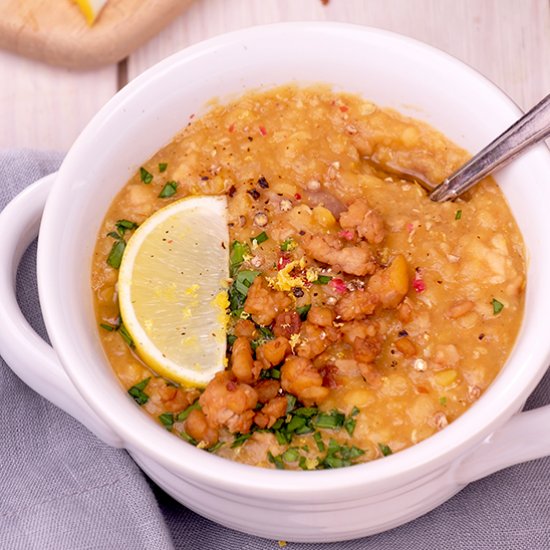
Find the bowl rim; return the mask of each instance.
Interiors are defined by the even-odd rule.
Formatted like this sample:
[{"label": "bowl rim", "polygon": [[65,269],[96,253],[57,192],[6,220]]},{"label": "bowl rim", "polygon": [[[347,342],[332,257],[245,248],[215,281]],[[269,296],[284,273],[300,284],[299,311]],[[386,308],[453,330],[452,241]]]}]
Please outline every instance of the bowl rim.
[{"label": "bowl rim", "polygon": [[[56,236],[61,227],[58,219],[59,207],[63,202],[63,188],[97,131],[108,122],[109,116],[139,95],[142,88],[151,85],[158,76],[192,59],[237,41],[272,38],[282,32],[308,32],[340,35],[344,33],[359,33],[416,50],[455,68],[458,72],[469,73],[507,106],[512,118],[521,113],[507,95],[488,79],[458,59],[430,45],[393,32],[355,24],[327,22],[293,22],[255,26],[219,35],[176,52],[145,71],[114,96],[95,116],[74,143],[64,161],[47,202],[42,223],[38,248],[38,278],[40,299],[45,322],[50,338],[64,368],[74,385],[90,406],[124,441],[129,452],[145,456],[186,479],[233,493],[256,494],[260,491],[275,497],[311,500],[312,495],[347,495],[346,499],[366,490],[379,492],[400,485],[412,476],[428,475],[473,447],[520,409],[526,397],[543,375],[550,360],[550,345],[545,351],[539,350],[536,360],[538,367],[528,382],[508,372],[505,385],[501,376],[496,379],[480,401],[444,430],[413,446],[386,458],[348,468],[306,472],[269,470],[236,463],[183,444],[132,404],[136,411],[128,421],[110,417],[107,404],[100,396],[89,391],[90,378],[79,367],[78,346],[65,336],[68,322],[60,316],[57,305],[63,297],[52,282],[58,265],[47,256],[56,244]],[[550,153],[545,149],[539,148],[529,153],[530,158],[546,164],[550,171]],[[145,433],[152,438],[146,441],[141,434]]]}]

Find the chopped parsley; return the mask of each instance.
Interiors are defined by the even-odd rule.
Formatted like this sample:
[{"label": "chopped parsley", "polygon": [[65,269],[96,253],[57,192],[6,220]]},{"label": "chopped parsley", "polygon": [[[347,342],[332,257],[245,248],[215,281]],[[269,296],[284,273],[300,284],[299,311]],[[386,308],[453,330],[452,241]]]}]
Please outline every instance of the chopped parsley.
[{"label": "chopped parsley", "polygon": [[168,164],[166,163],[159,163],[158,166],[159,172],[161,173],[165,172],[168,166]]},{"label": "chopped parsley", "polygon": [[281,243],[280,248],[283,251],[290,251],[294,250],[297,246],[297,244],[291,236]]},{"label": "chopped parsley", "polygon": [[462,209],[461,211],[460,209],[456,211],[455,216],[455,220],[460,220],[462,216]]},{"label": "chopped parsley", "polygon": [[391,448],[388,445],[380,443],[379,442],[378,446],[383,456],[388,456],[392,454],[393,452]]},{"label": "chopped parsley", "polygon": [[176,193],[178,185],[176,181],[168,181],[164,186],[158,196],[160,198],[168,198],[172,196]]},{"label": "chopped parsley", "polygon": [[107,323],[100,323],[100,327],[109,332],[117,331],[118,327]]},{"label": "chopped parsley", "polygon": [[171,430],[174,423],[174,417],[173,413],[164,413],[158,416],[160,421],[167,429]]},{"label": "chopped parsley", "polygon": [[296,311],[299,315],[302,321],[306,320],[308,313],[311,308],[311,304],[306,304],[308,305],[301,306],[296,308]]},{"label": "chopped parsley", "polygon": [[500,313],[503,310],[504,306],[505,305],[496,299],[494,297],[491,303],[493,308],[493,312],[495,316],[496,315]]},{"label": "chopped parsley", "polygon": [[232,444],[231,443],[231,448],[236,448],[240,446],[248,440],[252,435],[251,431],[250,433],[236,435]]},{"label": "chopped parsley", "polygon": [[313,280],[313,284],[324,285],[328,284],[332,279],[332,277],[330,276],[323,275],[319,275],[317,279],[314,282]]},{"label": "chopped parsley", "polygon": [[265,231],[262,231],[261,233],[256,236],[251,238],[251,242],[254,243],[255,241],[257,245],[261,244],[269,239],[269,238]]},{"label": "chopped parsley", "polygon": [[150,184],[151,183],[153,179],[153,175],[149,172],[143,167],[140,167],[140,177],[142,182],[146,184]]},{"label": "chopped parsley", "polygon": [[284,464],[281,456],[279,455],[276,456],[271,453],[271,451],[268,451],[267,454],[268,460],[273,464],[274,464],[277,469],[284,469]]},{"label": "chopped parsley", "polygon": [[233,241],[230,252],[230,275],[233,277],[243,262],[245,257],[250,251],[248,244],[237,241]]},{"label": "chopped parsley", "polygon": [[323,459],[317,467],[321,469],[327,469],[338,468],[353,465],[353,460],[363,455],[366,452],[356,446],[340,445],[334,440],[332,438],[329,442],[326,456]]},{"label": "chopped parsley", "polygon": [[231,286],[229,289],[229,295],[230,311],[232,315],[239,317],[241,316],[248,291],[254,280],[261,273],[258,271],[242,270],[237,273]]},{"label": "chopped parsley", "polygon": [[440,405],[445,406],[447,405],[447,397],[445,396],[441,396],[439,399],[439,401]]},{"label": "chopped parsley", "polygon": [[227,342],[227,346],[230,347],[234,344],[237,338],[237,336],[233,334],[227,334],[227,338],[226,336]]},{"label": "chopped parsley", "polygon": [[146,387],[151,379],[151,377],[148,377],[137,384],[131,387],[128,391],[129,395],[133,397],[136,402],[140,405],[145,405],[150,397],[143,391]]},{"label": "chopped parsley", "polygon": [[[115,224],[118,234],[122,237],[124,234],[126,230],[132,230],[138,227],[137,223],[129,220],[123,219],[122,220],[118,220]],[[109,236],[114,236],[111,234],[109,234]]]},{"label": "chopped parsley", "polygon": [[201,406],[198,399],[193,403],[177,415],[176,420],[179,422],[185,421],[188,417],[191,412],[196,409],[201,409]]},{"label": "chopped parsley", "polygon": [[329,429],[337,429],[343,427],[345,419],[345,415],[336,410],[333,410],[328,413],[322,413],[318,414],[313,423],[316,428]]},{"label": "chopped parsley", "polygon": [[130,348],[134,348],[134,343],[132,338],[123,323],[121,323],[118,328],[118,330],[121,336],[126,343]]},{"label": "chopped parsley", "polygon": [[108,256],[107,260],[107,264],[115,269],[119,269],[120,267],[124,251],[126,246],[126,242],[122,239],[118,239],[120,240],[115,241]]}]

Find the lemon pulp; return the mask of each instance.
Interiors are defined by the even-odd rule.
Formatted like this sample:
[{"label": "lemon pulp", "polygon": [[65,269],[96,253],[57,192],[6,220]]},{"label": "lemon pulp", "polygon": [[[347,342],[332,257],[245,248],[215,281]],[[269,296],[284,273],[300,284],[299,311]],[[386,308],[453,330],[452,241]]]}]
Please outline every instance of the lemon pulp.
[{"label": "lemon pulp", "polygon": [[107,2],[107,0],[74,0],[84,15],[89,25],[92,25]]},{"label": "lemon pulp", "polygon": [[120,266],[118,287],[121,316],[125,326],[132,338],[137,352],[148,365],[160,374],[183,384],[204,387],[217,372],[225,368],[225,360],[228,298],[227,285],[229,262],[228,245],[227,204],[225,197],[202,196],[182,199],[159,210],[146,220],[129,239]]}]

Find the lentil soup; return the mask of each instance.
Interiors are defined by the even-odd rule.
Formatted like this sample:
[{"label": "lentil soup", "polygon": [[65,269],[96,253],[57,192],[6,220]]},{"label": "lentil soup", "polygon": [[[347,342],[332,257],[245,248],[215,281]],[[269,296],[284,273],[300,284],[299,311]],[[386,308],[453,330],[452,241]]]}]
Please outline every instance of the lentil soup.
[{"label": "lentil soup", "polygon": [[[121,384],[147,413],[179,437],[226,458],[263,467],[298,469],[332,468],[372,460],[406,448],[441,430],[476,402],[497,375],[512,348],[520,326],[524,302],[525,256],[521,234],[497,185],[488,177],[463,199],[450,203],[434,204],[416,182],[401,179],[382,167],[398,166],[437,183],[456,168],[469,156],[426,124],[380,108],[356,96],[319,86],[303,88],[287,86],[263,92],[251,92],[228,104],[214,104],[204,116],[191,119],[183,131],[140,168],[118,194],[102,223],[93,260],[92,285],[102,345]],[[133,350],[130,336],[120,321],[117,294],[117,270],[126,241],[138,225],[163,206],[186,195],[227,195],[229,215],[230,267],[227,348],[228,366],[203,389],[189,388],[157,375]]]}]

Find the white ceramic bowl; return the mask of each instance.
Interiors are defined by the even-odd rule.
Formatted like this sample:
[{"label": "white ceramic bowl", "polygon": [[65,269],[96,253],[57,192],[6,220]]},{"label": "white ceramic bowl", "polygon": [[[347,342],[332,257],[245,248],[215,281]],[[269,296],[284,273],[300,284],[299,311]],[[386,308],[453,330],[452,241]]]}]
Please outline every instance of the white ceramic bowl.
[{"label": "white ceramic bowl", "polygon": [[[306,472],[271,471],[234,463],[189,446],[149,419],[119,387],[99,343],[90,287],[91,257],[99,225],[110,202],[138,166],[172,138],[193,113],[204,111],[206,101],[215,96],[226,98],[248,89],[290,82],[307,83],[324,82],[427,121],[472,153],[487,143],[517,118],[521,112],[503,92],[470,68],[443,53],[418,42],[380,30],[341,24],[295,23],[252,28],[214,38],[184,50],[153,67],[124,88],[95,117],[70,150],[58,174],[45,179],[26,190],[0,215],[0,317],[12,320],[0,333],[0,353],[26,383],[73,415],[109,444],[126,448],[145,472],[172,496],[199,513],[229,527],[266,537],[298,541],[334,541],[369,535],[404,523],[430,510],[460,490],[468,482],[511,464],[550,454],[549,407],[516,415],[550,363],[550,340],[545,332],[550,304],[550,255],[544,249],[543,237],[550,234],[550,185],[550,154],[543,144],[500,172],[497,178],[508,198],[530,251],[525,320],[512,356],[492,386],[470,410],[444,430],[412,448],[372,463],[337,470]],[[14,298],[14,272],[22,252],[36,233],[43,208],[38,255],[38,280],[42,309],[53,349],[36,336],[22,317]]]}]

